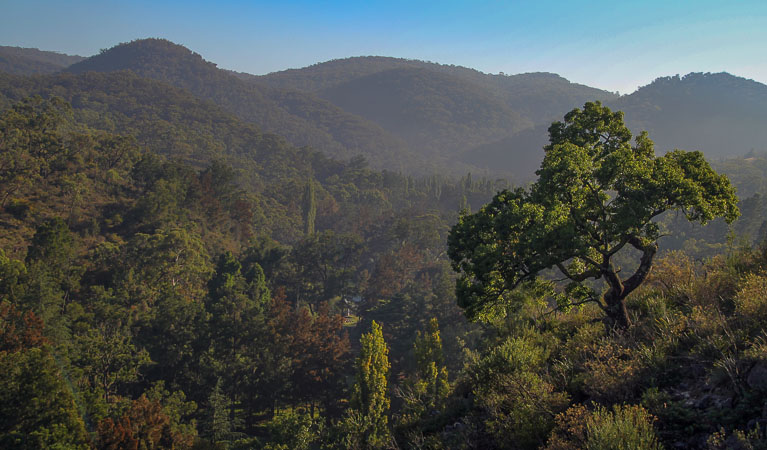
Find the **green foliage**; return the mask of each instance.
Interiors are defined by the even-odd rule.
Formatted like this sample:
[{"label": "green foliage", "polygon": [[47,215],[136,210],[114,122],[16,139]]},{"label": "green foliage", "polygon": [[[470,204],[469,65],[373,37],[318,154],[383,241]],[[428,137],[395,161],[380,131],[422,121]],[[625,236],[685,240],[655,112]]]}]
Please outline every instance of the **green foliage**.
[{"label": "green foliage", "polygon": [[263,448],[267,450],[309,450],[323,433],[323,427],[321,421],[314,421],[308,415],[292,412],[287,414],[283,414],[275,417],[268,426],[269,430],[270,442]]},{"label": "green foliage", "polygon": [[207,410],[207,416],[202,424],[204,436],[214,443],[224,443],[232,440],[235,436],[233,433],[233,425],[230,420],[229,401],[222,391],[222,379],[218,378],[214,388],[211,392],[208,399]]},{"label": "green foliage", "polygon": [[[544,270],[555,267],[574,283],[579,284],[588,279],[604,279],[609,287],[601,299],[594,296],[589,289],[569,289],[573,303],[597,302],[612,322],[625,327],[630,323],[623,299],[643,282],[651,267],[657,248],[658,228],[652,219],[668,210],[682,210],[689,220],[704,223],[722,215],[729,223],[738,216],[734,191],[726,177],[716,174],[698,152],[675,151],[655,158],[653,144],[645,133],[638,135],[632,147],[630,132],[623,122],[621,112],[614,113],[597,102],[572,111],[565,116],[565,122],[556,122],[550,128],[550,141],[536,181],[530,190],[502,191],[476,214],[462,216],[451,231],[448,241],[449,253],[455,269],[462,274],[457,284],[458,303],[474,318],[488,305],[507,301],[509,291],[534,279]],[[623,280],[611,260],[626,244],[642,252],[638,269]]]},{"label": "green foliage", "polygon": [[373,320],[370,332],[362,335],[360,342],[361,349],[356,361],[356,380],[353,388],[350,408],[355,414],[350,415],[344,420],[352,422],[360,428],[354,429],[350,426],[347,431],[352,432],[362,447],[369,448],[380,448],[386,446],[389,437],[388,420],[388,413],[390,405],[388,394],[388,378],[390,366],[388,358],[389,351],[383,338],[382,327]]},{"label": "green foliage", "polygon": [[626,405],[624,406],[615,406],[612,411],[601,408],[597,408],[592,415],[587,426],[588,439],[586,448],[590,450],[610,450],[614,449],[657,450],[662,448],[658,441],[652,425],[653,419],[642,407]]},{"label": "green foliage", "polygon": [[11,353],[0,352],[0,379],[3,383],[3,388],[0,392],[0,446],[9,449],[37,449],[41,448],[64,449],[89,449],[89,441],[81,415],[75,403],[75,399],[48,348],[35,348]]},{"label": "green foliage", "polygon": [[622,449],[643,450],[659,450],[663,448],[660,443],[653,427],[654,418],[642,406],[628,405],[616,405],[610,410],[599,406],[591,412],[581,405],[576,405],[557,416],[557,425],[546,447],[547,450],[573,450],[582,448],[592,450]]},{"label": "green foliage", "polygon": [[315,223],[317,210],[316,209],[316,205],[315,190],[313,181],[309,180],[306,185],[306,188],[303,195],[302,204],[304,223],[304,235],[309,236],[313,235],[315,231]]},{"label": "green foliage", "polygon": [[537,448],[543,443],[554,425],[554,416],[564,410],[568,404],[568,394],[561,392],[557,392],[554,385],[541,372],[541,368],[545,366],[548,356],[545,347],[534,341],[529,337],[520,337],[507,340],[487,353],[471,369],[471,385],[477,398],[476,403],[481,412],[480,419],[487,432],[494,440],[494,445],[498,448]]},{"label": "green foliage", "polygon": [[422,334],[419,330],[414,345],[414,350],[416,361],[417,376],[416,381],[416,391],[423,394],[426,409],[440,408],[449,393],[448,372],[443,364],[442,343],[437,318],[432,318],[429,322],[428,329]]}]

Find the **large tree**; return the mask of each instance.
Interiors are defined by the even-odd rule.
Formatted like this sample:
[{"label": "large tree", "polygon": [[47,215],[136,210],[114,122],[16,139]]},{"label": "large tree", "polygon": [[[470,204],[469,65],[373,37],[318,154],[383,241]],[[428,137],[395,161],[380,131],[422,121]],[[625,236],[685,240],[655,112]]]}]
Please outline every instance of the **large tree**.
[{"label": "large tree", "polygon": [[[672,151],[656,157],[653,143],[644,131],[632,141],[632,134],[624,123],[622,112],[614,112],[596,102],[569,112],[562,122],[554,122],[549,129],[550,142],[545,148],[545,157],[537,174],[539,178],[529,189],[504,190],[475,214],[463,215],[451,231],[448,240],[449,254],[455,270],[462,273],[456,285],[459,304],[472,316],[480,314],[489,306],[510,300],[513,289],[535,280],[546,269],[557,268],[569,282],[564,292],[569,304],[593,301],[602,308],[610,324],[625,327],[631,323],[625,304],[625,298],[644,281],[652,266],[660,233],[654,218],[668,210],[681,211],[688,220],[703,223],[722,216],[729,224],[739,215],[735,190],[726,177],[713,171],[700,152]],[[615,255],[627,246],[635,248],[640,255],[635,269],[626,274],[615,263]],[[604,280],[606,288],[600,295],[592,289],[589,279]]]}]

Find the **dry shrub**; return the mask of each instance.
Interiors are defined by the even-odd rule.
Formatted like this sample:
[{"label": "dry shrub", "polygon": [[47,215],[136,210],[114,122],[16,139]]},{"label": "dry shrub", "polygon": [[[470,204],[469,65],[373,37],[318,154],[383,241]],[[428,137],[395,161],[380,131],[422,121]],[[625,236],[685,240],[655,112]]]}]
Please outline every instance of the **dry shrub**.
[{"label": "dry shrub", "polygon": [[585,371],[582,378],[584,391],[594,399],[601,402],[612,403],[626,401],[634,397],[640,386],[642,372],[645,366],[640,354],[633,349],[603,338],[599,343],[583,350],[590,356],[583,364]]},{"label": "dry shrub", "polygon": [[735,297],[735,312],[736,320],[746,327],[749,332],[758,332],[764,329],[767,322],[767,277],[749,273],[746,277]]},{"label": "dry shrub", "polygon": [[667,295],[674,297],[684,297],[689,298],[692,292],[696,275],[695,263],[687,254],[681,251],[671,251],[666,254],[655,262],[652,269],[645,282],[645,286],[657,289]]},{"label": "dry shrub", "polygon": [[658,450],[662,449],[653,426],[655,418],[639,405],[615,405],[611,410],[598,406],[594,411],[590,411],[582,405],[575,405],[566,411],[558,415],[555,420],[556,425],[544,450]]}]

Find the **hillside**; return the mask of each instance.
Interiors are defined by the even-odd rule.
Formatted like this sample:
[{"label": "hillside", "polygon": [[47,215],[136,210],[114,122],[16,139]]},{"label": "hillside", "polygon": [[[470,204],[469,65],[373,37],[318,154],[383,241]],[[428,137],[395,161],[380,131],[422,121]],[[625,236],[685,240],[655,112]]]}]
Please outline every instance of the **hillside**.
[{"label": "hillside", "polygon": [[487,74],[471,68],[398,58],[368,56],[349,58],[324,62],[300,69],[290,69],[258,77],[244,74],[237,74],[244,79],[262,82],[276,87],[296,89],[311,92],[321,92],[349,82],[353,80],[396,69],[424,69],[447,76],[466,81],[485,90],[486,94],[503,101],[510,108],[520,113],[536,124],[556,119],[565,112],[590,100],[605,100],[617,98],[615,94],[602,90],[570,82],[559,75],[548,73],[530,73],[513,75],[499,74]]},{"label": "hillside", "polygon": [[26,48],[6,46],[0,46],[0,72],[22,75],[45,74],[57,72],[73,64],[83,60],[84,58],[80,56],[40,50],[32,48]]},{"label": "hillside", "polygon": [[436,153],[454,153],[476,144],[495,140],[512,132],[529,127],[533,124],[482,88],[468,81],[426,69],[410,68],[389,70],[358,78],[322,91],[321,96],[344,109],[372,121],[405,140],[413,147],[429,149]]},{"label": "hillside", "polygon": [[628,124],[633,130],[649,130],[659,150],[678,148],[703,151],[708,158],[723,158],[743,155],[753,150],[759,151],[767,149],[767,130],[764,126],[767,121],[767,85],[725,73],[692,73],[685,76],[663,77],[629,95],[608,104],[615,109],[623,110]]},{"label": "hillside", "polygon": [[116,46],[70,67],[66,70],[76,74],[90,71],[107,72],[130,70],[140,76],[162,81],[187,90],[197,97],[211,101],[244,120],[258,125],[263,130],[281,135],[297,146],[310,146],[337,158],[347,159],[362,153],[375,167],[386,166],[397,160],[402,168],[423,168],[424,164],[407,153],[403,144],[380,128],[344,111],[328,102],[311,95],[276,89],[243,81],[226,71],[218,69],[214,64],[206,61],[200,56],[183,47],[164,40],[154,39],[145,39]]},{"label": "hillside", "polygon": [[[531,178],[542,156],[549,122],[587,101],[600,100],[615,109],[624,110],[627,123],[634,131],[649,130],[659,152],[675,148],[702,150],[710,159],[727,158],[765,149],[767,134],[762,125],[767,118],[767,86],[727,74],[700,74],[660,78],[632,94],[618,98],[612,93],[571,82],[555,74],[535,73],[514,75],[488,74],[468,68],[407,59],[380,57],[359,57],[336,60],[259,76],[224,71],[187,49],[165,40],[148,39],[122,44],[68,67],[69,72],[130,70],[140,76],[168,83],[214,104],[265,131],[283,136],[294,146],[310,146],[336,158],[347,159],[362,154],[374,167],[414,173],[474,173],[510,177],[522,182]],[[13,56],[6,71],[17,73],[49,72],[78,58],[30,49],[1,48]]]},{"label": "hillside", "polygon": [[[750,80],[725,73],[715,74],[693,74],[682,77],[669,77],[661,78],[629,95],[605,103],[613,109],[624,111],[626,122],[635,133],[643,130],[648,131],[655,144],[656,151],[660,153],[676,148],[688,150],[700,150],[710,159],[741,157],[748,152],[767,150],[767,130],[763,125],[767,120],[767,86]],[[536,168],[544,156],[542,148],[547,142],[547,124],[532,129],[524,130],[509,137],[471,149],[460,156],[461,160],[468,164],[483,167],[514,168],[514,173],[523,179],[528,179],[534,175],[530,168]]]},{"label": "hillside", "polygon": [[[521,287],[474,325],[466,322],[454,292],[455,282],[444,249],[449,228],[461,210],[482,205],[505,184],[482,179],[415,178],[365,168],[359,160],[337,163],[310,149],[298,149],[187,91],[125,71],[28,77],[0,75],[0,141],[3,151],[0,220],[0,374],[4,387],[0,443],[35,436],[35,447],[114,448],[151,447],[161,435],[164,448],[354,448],[361,432],[354,416],[367,343],[375,330],[388,374],[381,390],[393,419],[383,428],[401,448],[422,448],[425,439],[437,448],[489,448],[551,449],[580,448],[603,435],[606,449],[621,435],[668,448],[763,448],[765,438],[744,432],[763,419],[766,357],[763,322],[767,319],[764,249],[725,250],[726,226],[673,233],[688,238],[683,244],[716,252],[703,263],[694,252],[659,255],[655,269],[626,305],[633,324],[626,331],[604,326],[604,310],[589,302],[571,310],[557,307],[553,282]],[[755,155],[722,165],[752,192],[764,192],[765,158]],[[740,202],[743,215],[734,230],[765,234],[767,202],[757,195]],[[65,96],[75,108],[56,98],[28,97],[32,94]],[[712,445],[726,440],[743,446]]]}]

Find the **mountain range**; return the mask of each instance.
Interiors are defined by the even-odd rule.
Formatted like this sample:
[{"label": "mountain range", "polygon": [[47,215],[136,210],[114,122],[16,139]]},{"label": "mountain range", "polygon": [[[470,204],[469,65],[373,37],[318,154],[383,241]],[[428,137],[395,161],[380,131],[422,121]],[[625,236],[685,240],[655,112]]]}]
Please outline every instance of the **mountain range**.
[{"label": "mountain range", "polygon": [[[144,39],[118,45],[88,58],[14,47],[0,47],[0,72],[27,76],[5,79],[3,94],[12,99],[14,83],[30,84],[22,79],[34,75],[41,94],[55,94],[57,83],[77,84],[85,96],[89,84],[73,81],[92,72],[113,73],[131,71],[136,77],[184,91],[194,98],[265,132],[282,136],[295,147],[310,146],[336,159],[347,160],[361,154],[373,167],[411,173],[472,173],[510,178],[519,183],[530,180],[543,155],[549,125],[570,110],[594,99],[625,112],[626,123],[635,131],[648,130],[658,152],[678,148],[703,151],[711,160],[767,150],[767,85],[725,73],[701,73],[659,78],[628,96],[570,82],[554,73],[533,73],[513,75],[487,74],[468,68],[407,59],[368,56],[335,60],[260,76],[224,70],[184,47],[162,39]],[[159,98],[140,96],[148,102],[164,102]],[[123,95],[130,96],[128,85]]]}]

